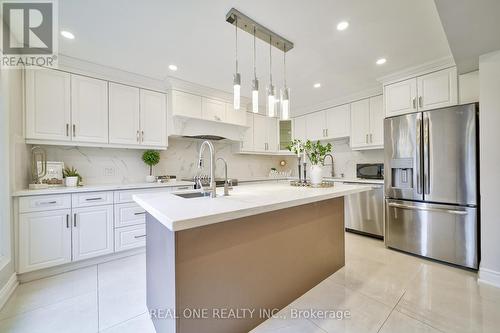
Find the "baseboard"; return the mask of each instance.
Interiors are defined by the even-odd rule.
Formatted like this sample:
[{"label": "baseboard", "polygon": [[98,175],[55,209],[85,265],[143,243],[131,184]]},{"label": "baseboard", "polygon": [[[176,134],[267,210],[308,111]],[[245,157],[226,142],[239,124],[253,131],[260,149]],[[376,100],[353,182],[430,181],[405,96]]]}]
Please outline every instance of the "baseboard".
[{"label": "baseboard", "polygon": [[479,273],[479,277],[478,281],[482,283],[488,284],[496,287],[500,288],[500,272],[488,269],[480,268]]},{"label": "baseboard", "polygon": [[7,282],[0,291],[0,308],[1,310],[6,303],[19,284],[16,273],[13,273]]}]

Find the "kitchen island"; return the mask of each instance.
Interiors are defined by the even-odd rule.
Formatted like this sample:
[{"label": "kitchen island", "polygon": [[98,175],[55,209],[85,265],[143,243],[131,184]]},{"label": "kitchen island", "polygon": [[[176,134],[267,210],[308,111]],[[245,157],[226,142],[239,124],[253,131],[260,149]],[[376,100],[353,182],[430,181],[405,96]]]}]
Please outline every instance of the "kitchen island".
[{"label": "kitchen island", "polygon": [[187,198],[171,193],[137,195],[133,199],[146,210],[147,302],[157,333],[176,332],[232,333],[247,332],[310,289],[344,265],[344,195],[370,190],[371,186],[338,184],[330,188],[315,188],[293,187],[284,182],[280,183],[237,186],[228,196]]}]

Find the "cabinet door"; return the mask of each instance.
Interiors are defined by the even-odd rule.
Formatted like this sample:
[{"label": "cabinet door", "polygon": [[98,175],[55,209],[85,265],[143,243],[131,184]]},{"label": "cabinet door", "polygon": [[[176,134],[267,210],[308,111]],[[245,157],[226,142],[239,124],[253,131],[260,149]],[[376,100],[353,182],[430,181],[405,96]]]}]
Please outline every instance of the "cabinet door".
[{"label": "cabinet door", "polygon": [[325,110],[326,118],[326,137],[330,139],[341,138],[350,136],[350,105],[348,104],[343,105],[332,108]]},{"label": "cabinet door", "polygon": [[271,118],[267,117],[267,136],[266,134],[267,140],[267,151],[269,151],[274,152],[278,150],[278,120],[275,118]]},{"label": "cabinet door", "polygon": [[19,273],[26,272],[67,263],[71,261],[71,230],[70,209],[48,211],[20,214],[19,225]]},{"label": "cabinet door", "polygon": [[199,96],[179,91],[173,90],[172,93],[172,114],[175,115],[194,118],[202,119],[202,100],[201,96]]},{"label": "cabinet door", "polygon": [[314,140],[320,140],[325,139],[326,135],[326,117],[324,111],[319,111],[306,115],[306,119],[307,139]]},{"label": "cabinet door", "polygon": [[103,206],[79,208],[73,210],[72,247],[73,261],[81,260],[107,254],[113,252],[113,205]]},{"label": "cabinet door", "polygon": [[245,131],[243,140],[242,145],[242,150],[245,151],[252,151],[254,148],[254,115],[250,113],[246,113],[246,122],[249,127]]},{"label": "cabinet door", "polygon": [[140,105],[139,89],[134,87],[109,82],[109,142],[116,144],[139,144],[140,138]]},{"label": "cabinet door", "polygon": [[417,83],[415,78],[388,85],[384,87],[385,105],[385,117],[389,117],[397,115],[409,113],[417,111]]},{"label": "cabinet door", "polygon": [[384,141],[383,124],[384,120],[383,107],[383,102],[382,95],[377,96],[369,98],[369,106],[370,112],[369,116],[370,120],[369,119],[370,127],[370,144],[374,146],[378,146],[383,147]]},{"label": "cabinet door", "polygon": [[103,143],[108,143],[108,85],[107,81],[76,75],[71,75],[71,99],[72,131],[73,141]]},{"label": "cabinet door", "polygon": [[145,145],[159,147],[157,146],[166,147],[167,145],[167,122],[166,99],[166,95],[162,93],[140,89],[140,113],[141,135],[141,144]]},{"label": "cabinet door", "polygon": [[458,101],[457,94],[458,96],[458,81],[456,68],[450,68],[418,77],[417,79],[418,93],[418,105],[419,111],[423,111],[427,110],[456,105]]},{"label": "cabinet door", "polygon": [[294,139],[298,139],[304,141],[307,139],[306,122],[306,116],[302,116],[293,119],[294,126],[293,137]]},{"label": "cabinet door", "polygon": [[70,91],[71,83],[70,74],[60,71],[44,69],[31,69],[26,71],[26,139],[41,139],[46,140],[71,141],[70,130],[71,120]]},{"label": "cabinet door", "polygon": [[265,151],[267,147],[267,129],[268,123],[267,121],[268,117],[258,114],[254,114],[254,127],[253,125],[254,149],[256,151]]},{"label": "cabinet door", "polygon": [[369,119],[370,115],[369,108],[369,99],[365,99],[352,103],[351,104],[351,131],[350,144],[352,148],[365,147],[369,145]]},{"label": "cabinet door", "polygon": [[221,122],[225,122],[226,118],[226,103],[224,102],[208,98],[202,97],[202,118],[207,120]]}]

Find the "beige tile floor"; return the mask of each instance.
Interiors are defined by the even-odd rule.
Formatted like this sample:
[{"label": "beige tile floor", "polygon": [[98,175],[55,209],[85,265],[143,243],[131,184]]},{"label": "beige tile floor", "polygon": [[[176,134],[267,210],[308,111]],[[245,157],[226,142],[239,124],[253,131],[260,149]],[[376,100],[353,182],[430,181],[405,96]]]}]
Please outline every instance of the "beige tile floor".
[{"label": "beige tile floor", "polygon": [[[500,289],[479,284],[475,273],[447,266],[386,249],[381,241],[346,233],[346,266],[292,303],[280,312],[278,317],[268,320],[252,331],[252,333],[337,332],[380,332],[384,333],[415,332],[500,332]],[[154,329],[146,311],[145,300],[145,255],[137,255],[122,259],[70,272],[20,285],[6,305],[0,312],[0,332],[52,333],[59,332],[153,333]],[[351,317],[342,319],[292,318],[293,311],[308,309],[348,311]]]}]

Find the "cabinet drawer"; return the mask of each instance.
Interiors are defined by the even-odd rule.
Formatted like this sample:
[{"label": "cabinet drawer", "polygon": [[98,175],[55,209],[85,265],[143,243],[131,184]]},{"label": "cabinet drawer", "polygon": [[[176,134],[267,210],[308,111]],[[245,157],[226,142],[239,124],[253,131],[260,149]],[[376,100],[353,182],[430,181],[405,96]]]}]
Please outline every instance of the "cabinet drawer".
[{"label": "cabinet drawer", "polygon": [[133,195],[143,194],[154,193],[170,192],[172,189],[172,187],[164,187],[160,188],[153,188],[145,189],[129,190],[115,191],[115,204],[118,203],[123,203],[134,202],[133,198]]},{"label": "cabinet drawer", "polygon": [[115,228],[141,224],[145,224],[145,215],[146,213],[144,209],[135,203],[124,203],[122,204],[116,204],[114,208],[114,214],[115,220],[114,224]]},{"label": "cabinet drawer", "polygon": [[119,228],[115,229],[115,252],[126,250],[138,247],[145,246],[146,242],[146,229],[145,225],[139,225],[137,226],[131,226]]},{"label": "cabinet drawer", "polygon": [[71,194],[65,194],[63,195],[46,195],[42,196],[22,197],[19,200],[19,209],[20,213],[34,212],[41,211],[53,210],[64,209],[71,209]]},{"label": "cabinet drawer", "polygon": [[83,207],[102,205],[113,204],[113,192],[108,191],[106,192],[100,192],[80,193],[72,195],[72,208]]}]

